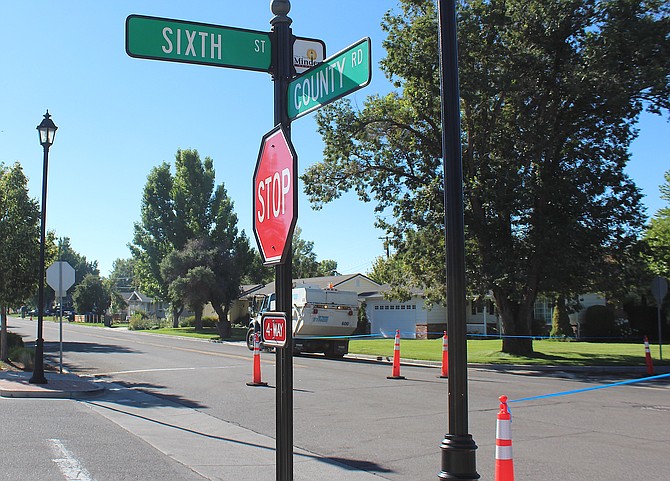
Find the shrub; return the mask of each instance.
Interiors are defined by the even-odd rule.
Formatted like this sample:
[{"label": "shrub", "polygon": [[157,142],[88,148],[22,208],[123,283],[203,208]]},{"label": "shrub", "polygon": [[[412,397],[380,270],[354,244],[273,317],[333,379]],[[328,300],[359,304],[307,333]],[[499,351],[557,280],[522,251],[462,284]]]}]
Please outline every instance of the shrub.
[{"label": "shrub", "polygon": [[614,337],[617,334],[616,329],[614,312],[606,306],[602,305],[595,305],[589,307],[586,311],[581,333],[583,337],[598,338]]},{"label": "shrub", "polygon": [[10,350],[9,357],[15,364],[21,364],[26,371],[34,369],[34,360],[35,354],[34,349],[30,348],[22,347],[15,347]]},{"label": "shrub", "polygon": [[155,329],[161,326],[158,320],[149,318],[143,313],[136,313],[131,316],[129,323],[128,330],[144,330]]},{"label": "shrub", "polygon": [[[202,317],[202,324],[203,328],[212,328],[216,327],[216,322],[218,322],[218,317]],[[188,317],[184,317],[180,319],[179,324],[180,327],[195,327],[195,316],[188,316]]]},{"label": "shrub", "polygon": [[8,347],[10,351],[14,348],[17,347],[24,347],[24,343],[22,337],[18,334],[10,332],[7,332]]}]

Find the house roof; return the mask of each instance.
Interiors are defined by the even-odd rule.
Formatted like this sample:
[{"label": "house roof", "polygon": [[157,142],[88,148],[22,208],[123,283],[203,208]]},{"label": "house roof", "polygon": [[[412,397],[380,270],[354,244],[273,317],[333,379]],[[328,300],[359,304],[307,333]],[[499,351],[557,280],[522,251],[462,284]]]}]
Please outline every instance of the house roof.
[{"label": "house roof", "polygon": [[[357,277],[365,278],[372,283],[376,284],[376,283],[363,274],[357,273],[355,274],[343,275],[319,277],[306,278],[293,280],[293,287],[295,288],[311,286],[310,287],[326,288],[330,286],[336,288],[346,282]],[[269,295],[275,291],[275,283],[271,282],[259,288],[249,291],[245,289],[248,286],[243,286],[243,290],[240,298],[248,297],[254,295]]]},{"label": "house roof", "polygon": [[[382,284],[377,291],[371,291],[363,293],[359,293],[359,296],[371,299],[383,299],[385,294],[391,290],[391,286],[388,284]],[[410,288],[409,292],[412,297],[424,297],[424,291],[419,288]]]},{"label": "house roof", "polygon": [[127,298],[124,294],[124,300],[126,300],[126,302],[131,301],[138,301],[142,303],[152,303],[154,299],[141,293],[137,291],[133,291]]}]

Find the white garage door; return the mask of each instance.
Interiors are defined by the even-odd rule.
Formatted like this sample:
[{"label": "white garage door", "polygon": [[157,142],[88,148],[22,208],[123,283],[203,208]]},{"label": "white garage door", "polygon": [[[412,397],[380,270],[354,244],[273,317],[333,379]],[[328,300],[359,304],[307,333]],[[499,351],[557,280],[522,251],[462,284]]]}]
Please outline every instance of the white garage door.
[{"label": "white garage door", "polygon": [[370,305],[371,317],[371,334],[380,334],[386,337],[395,337],[395,330],[399,330],[402,338],[416,338],[416,329],[417,309],[416,304],[411,303],[403,304],[391,304]]}]

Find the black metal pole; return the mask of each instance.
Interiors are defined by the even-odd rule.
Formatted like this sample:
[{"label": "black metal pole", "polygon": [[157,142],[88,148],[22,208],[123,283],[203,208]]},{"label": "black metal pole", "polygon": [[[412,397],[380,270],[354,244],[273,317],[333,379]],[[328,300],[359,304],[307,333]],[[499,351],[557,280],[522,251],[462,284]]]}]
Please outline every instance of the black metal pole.
[{"label": "black metal pole", "polygon": [[439,50],[441,74],[442,142],[444,182],[446,261],[446,282],[447,326],[449,338],[448,419],[448,432],[441,444],[441,470],[438,474],[439,479],[474,481],[480,478],[476,471],[475,453],[477,446],[468,431],[466,315],[465,253],[464,240],[464,218],[460,118],[460,94],[459,90],[455,0],[439,0]]},{"label": "black metal pole", "polygon": [[28,382],[35,384],[46,384],[47,380],[44,373],[44,365],[43,361],[44,351],[43,326],[44,298],[45,260],[45,235],[46,213],[47,189],[48,157],[49,143],[43,144],[44,150],[41,217],[40,243],[39,266],[38,311],[37,330],[37,334],[34,365],[33,373]]},{"label": "black metal pole", "polygon": [[[276,481],[293,481],[293,362],[292,339],[292,254],[290,246],[292,241],[292,234],[287,240],[289,250],[284,263],[276,267],[275,290],[277,311],[285,313],[287,322],[286,348],[276,348],[276,383],[277,387],[276,402]],[[272,47],[274,84],[274,122],[283,126],[288,140],[290,143],[290,122],[288,117],[287,100],[288,84],[292,74],[292,35],[290,25],[292,21],[287,15],[290,10],[290,0],[271,0],[271,10],[275,17],[270,21],[274,34],[274,42]],[[292,181],[295,189],[297,185],[297,172],[294,171]]]}]

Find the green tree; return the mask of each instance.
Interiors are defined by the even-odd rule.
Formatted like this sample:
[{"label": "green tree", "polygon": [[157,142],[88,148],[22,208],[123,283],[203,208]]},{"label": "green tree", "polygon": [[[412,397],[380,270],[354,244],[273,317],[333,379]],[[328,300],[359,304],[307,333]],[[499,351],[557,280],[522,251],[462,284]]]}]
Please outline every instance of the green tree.
[{"label": "green tree", "polygon": [[89,262],[85,256],[75,251],[71,244],[71,241],[69,237],[63,237],[58,240],[58,250],[57,254],[59,260],[66,261],[75,269],[75,282],[74,286],[78,285],[85,277],[91,274],[98,277],[100,273],[98,266],[97,261],[93,261]]},{"label": "green tree", "polygon": [[[133,243],[129,245],[135,264],[138,286],[142,292],[157,299],[168,301],[167,284],[163,281],[160,271],[160,263],[173,249],[181,247],[186,240],[176,239],[174,228],[176,214],[172,195],[174,180],[170,170],[170,165],[165,162],[159,166],[152,169],[148,176],[143,192],[140,221],[134,224],[134,232]],[[177,152],[177,162],[181,156],[181,151]]]},{"label": "green tree", "polygon": [[337,261],[330,259],[327,259],[319,261],[317,269],[317,276],[322,277],[339,275],[337,268]]},{"label": "green tree", "polygon": [[332,273],[337,271],[337,262],[333,260],[325,260],[320,262],[316,260],[316,254],[314,251],[314,242],[306,240],[302,238],[302,228],[296,227],[294,231],[292,246],[292,277],[295,279],[309,278],[334,275]]},{"label": "green tree", "polygon": [[189,240],[182,250],[175,250],[168,254],[161,264],[161,271],[163,279],[168,283],[168,290],[171,302],[176,305],[186,304],[195,314],[195,330],[202,330],[202,314],[204,306],[208,301],[215,282],[215,277],[211,267],[213,263],[213,252],[206,238]]},{"label": "green tree", "polygon": [[273,267],[263,266],[263,261],[258,250],[251,248],[251,260],[242,282],[245,284],[267,284],[273,281],[275,273]]},{"label": "green tree", "polygon": [[574,337],[574,332],[571,325],[564,297],[560,297],[556,299],[552,316],[552,325],[550,333],[550,337]]},{"label": "green tree", "polygon": [[234,211],[234,204],[227,194],[222,184],[217,189],[212,202],[212,209],[215,226],[210,237],[213,247],[213,263],[211,268],[215,276],[215,281],[209,299],[218,317],[217,328],[222,339],[230,338],[231,323],[227,316],[233,301],[239,297],[241,290],[241,284],[244,278],[248,277],[254,264],[254,259],[257,255],[250,246],[249,240],[244,231],[239,233],[237,227],[238,218]]},{"label": "green tree", "polygon": [[[387,257],[378,256],[372,263],[371,270],[367,273],[368,277],[379,284],[399,285],[405,271],[399,258],[400,257],[394,254]],[[398,293],[397,293],[394,297],[405,297]]]},{"label": "green tree", "polygon": [[[168,290],[169,285],[161,276],[161,263],[171,251],[183,249],[189,239],[195,239],[210,231],[211,223],[211,200],[214,184],[214,172],[212,159],[208,157],[201,161],[197,150],[180,150],[175,155],[175,176],[171,173],[169,164],[165,162],[151,171],[145,185],[142,202],[140,222],[135,223],[133,242],[129,247],[136,262],[136,270],[141,290],[152,297],[167,301],[171,300]],[[177,323],[181,306],[173,304],[172,311],[173,322]]]},{"label": "green tree", "polygon": [[81,282],[76,287],[72,295],[74,306],[77,312],[82,313],[93,312],[91,313],[102,314],[109,308],[111,300],[111,294],[99,276],[95,274],[87,274]]},{"label": "green tree", "polygon": [[[622,257],[630,248],[643,225],[639,190],[624,172],[639,115],[645,107],[656,114],[670,107],[670,23],[667,0],[574,0],[510,0],[503,2],[476,0],[458,3],[460,83],[462,118],[467,265],[472,293],[492,290],[506,335],[502,351],[522,354],[532,352],[531,324],[534,301],[540,292],[572,293],[597,288],[603,272],[620,267]],[[375,200],[377,211],[387,216],[376,223],[389,233],[397,253],[409,271],[405,283],[423,288],[429,297],[443,301],[445,280],[439,74],[435,2],[431,0],[402,0],[400,13],[387,13],[382,24],[388,35],[384,43],[387,54],[380,66],[399,90],[384,96],[370,96],[361,111],[354,110],[346,99],[317,112],[318,128],[325,142],[324,160],[308,168],[303,176],[307,193],[316,208],[339,197],[344,191],[355,190],[363,201]]]},{"label": "green tree", "polygon": [[665,200],[669,203],[667,207],[659,209],[651,220],[645,232],[645,239],[650,251],[649,253],[648,262],[651,271],[655,274],[666,278],[670,278],[670,170],[664,173],[665,183],[660,186],[661,198]]},{"label": "green tree", "polygon": [[118,258],[112,262],[112,270],[109,277],[110,284],[116,291],[123,290],[127,290],[135,288],[137,284],[135,277],[135,268],[136,260],[132,258],[124,259]]},{"label": "green tree", "polygon": [[40,215],[37,202],[29,198],[27,180],[19,163],[15,164],[8,168],[0,163],[0,243],[1,247],[0,252],[0,359],[4,361],[8,360],[7,327],[7,308],[23,303],[35,292],[38,278],[39,260]]},{"label": "green tree", "polygon": [[176,327],[184,302],[202,313],[202,304],[210,300],[219,317],[219,332],[230,332],[227,311],[232,301],[239,296],[239,287],[242,276],[249,273],[252,258],[245,232],[238,233],[234,206],[222,184],[214,188],[214,172],[212,159],[206,158],[202,162],[196,150],[178,150],[176,157],[174,177],[170,172],[170,164],[164,163],[151,171],[145,187],[141,211],[141,221],[135,224],[135,233],[131,251],[136,262],[135,269],[142,290],[153,296],[171,302],[173,323]]}]

